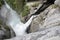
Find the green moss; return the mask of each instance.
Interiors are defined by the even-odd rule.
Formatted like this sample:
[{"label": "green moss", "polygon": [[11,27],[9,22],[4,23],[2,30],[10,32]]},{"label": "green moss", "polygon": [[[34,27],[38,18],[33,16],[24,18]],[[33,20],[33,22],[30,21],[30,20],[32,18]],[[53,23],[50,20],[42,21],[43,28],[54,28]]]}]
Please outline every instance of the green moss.
[{"label": "green moss", "polygon": [[30,12],[30,8],[27,6],[25,6],[23,12],[22,10],[22,15],[23,17],[28,15]]}]

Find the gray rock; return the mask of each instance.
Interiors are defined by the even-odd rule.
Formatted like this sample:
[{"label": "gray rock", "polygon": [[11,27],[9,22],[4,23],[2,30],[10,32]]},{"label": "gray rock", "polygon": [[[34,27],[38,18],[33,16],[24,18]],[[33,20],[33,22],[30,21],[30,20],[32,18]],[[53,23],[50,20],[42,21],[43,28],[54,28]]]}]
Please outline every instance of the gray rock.
[{"label": "gray rock", "polygon": [[41,26],[43,25],[48,13],[52,8],[52,6],[49,7],[44,11],[38,15],[38,17],[33,20],[31,25],[30,30],[32,32],[36,32],[41,30],[39,29],[43,30],[41,29],[45,27]]}]

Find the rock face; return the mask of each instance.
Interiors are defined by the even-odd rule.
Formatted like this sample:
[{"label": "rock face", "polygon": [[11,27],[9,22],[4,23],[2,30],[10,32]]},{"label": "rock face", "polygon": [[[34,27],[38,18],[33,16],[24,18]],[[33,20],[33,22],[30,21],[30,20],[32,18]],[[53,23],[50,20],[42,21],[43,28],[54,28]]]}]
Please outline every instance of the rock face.
[{"label": "rock face", "polygon": [[[49,9],[49,11],[47,11],[47,12],[45,11],[43,14],[40,14],[40,16],[33,21],[36,23],[36,27],[38,26],[37,30],[38,29],[38,32],[32,31],[32,33],[17,37],[15,37],[10,39],[6,39],[6,40],[60,40],[60,7],[54,8],[54,9]],[[39,22],[35,22],[35,20]],[[45,12],[47,13],[45,14]],[[38,20],[36,20],[36,19],[38,19]],[[60,6],[59,4],[58,4]],[[60,0],[59,1],[60,1]],[[56,2],[55,3],[56,3]],[[40,18],[39,18],[40,17]],[[34,25],[35,26],[35,25]],[[39,25],[39,26],[38,25]],[[34,29],[33,30],[34,30]],[[34,32],[34,33],[33,33]]]},{"label": "rock face", "polygon": [[31,25],[30,30],[31,32],[35,32],[40,31],[39,28],[40,30],[43,26],[41,25],[43,25],[48,13],[52,8],[52,6],[49,7],[44,11],[38,15],[38,17],[33,20]]}]

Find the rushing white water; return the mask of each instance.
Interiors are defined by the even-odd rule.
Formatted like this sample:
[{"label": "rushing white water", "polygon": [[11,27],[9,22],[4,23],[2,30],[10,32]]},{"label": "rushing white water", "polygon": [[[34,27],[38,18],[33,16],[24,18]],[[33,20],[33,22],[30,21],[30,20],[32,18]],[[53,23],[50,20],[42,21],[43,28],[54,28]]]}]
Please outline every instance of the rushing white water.
[{"label": "rushing white water", "polygon": [[25,24],[21,22],[20,18],[16,11],[14,11],[4,0],[5,4],[5,5],[2,6],[0,16],[1,14],[2,19],[6,24],[7,26],[11,27],[14,31],[16,35],[16,36],[23,35],[26,33],[27,32],[25,32],[27,28],[31,23],[33,18],[37,16],[32,16]]}]

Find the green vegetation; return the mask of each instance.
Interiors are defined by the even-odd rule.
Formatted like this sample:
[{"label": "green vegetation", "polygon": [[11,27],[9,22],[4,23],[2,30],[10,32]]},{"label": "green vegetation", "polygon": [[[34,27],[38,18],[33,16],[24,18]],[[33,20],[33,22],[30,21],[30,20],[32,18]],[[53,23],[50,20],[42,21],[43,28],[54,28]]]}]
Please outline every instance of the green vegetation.
[{"label": "green vegetation", "polygon": [[21,12],[23,17],[27,15],[28,15],[29,11],[29,7],[25,5],[26,3],[26,1],[24,0],[6,0],[9,5],[16,11],[20,14]]},{"label": "green vegetation", "polygon": [[6,0],[9,5],[20,14],[20,12],[21,12],[25,9],[23,9],[26,3],[25,0]]},{"label": "green vegetation", "polygon": [[27,6],[25,6],[23,11],[22,14],[23,17],[29,14],[30,12],[30,8]]}]

